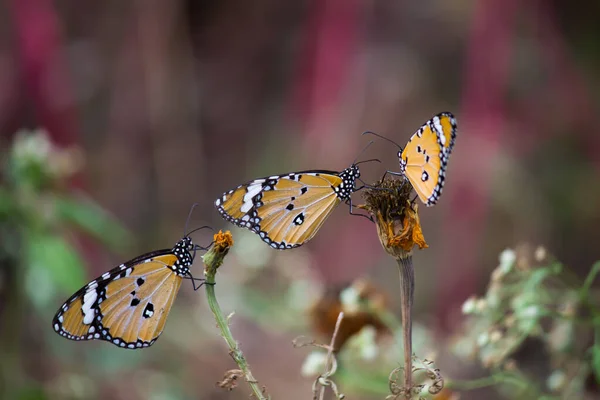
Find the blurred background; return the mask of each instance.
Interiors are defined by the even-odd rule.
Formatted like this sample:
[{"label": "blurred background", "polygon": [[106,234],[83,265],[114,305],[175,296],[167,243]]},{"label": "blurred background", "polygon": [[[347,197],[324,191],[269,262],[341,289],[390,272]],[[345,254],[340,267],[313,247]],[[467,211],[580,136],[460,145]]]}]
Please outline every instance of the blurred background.
[{"label": "blurred background", "polygon": [[[539,0],[440,1],[393,1],[328,0],[285,2],[273,0],[88,1],[12,0],[0,2],[0,135],[3,165],[0,224],[0,397],[10,399],[242,399],[250,394],[243,382],[231,393],[214,385],[233,364],[202,294],[184,282],[161,339],[150,349],[127,352],[103,342],[74,343],[57,336],[51,328],[51,318],[65,299],[89,280],[142,252],[171,247],[181,236],[191,203],[199,202],[190,225],[232,230],[236,244],[218,275],[217,295],[226,313],[235,311],[231,326],[256,375],[274,399],[310,399],[314,378],[300,373],[309,349],[292,347],[291,340],[300,334],[329,342],[315,321],[314,304],[323,294],[367,277],[386,298],[390,312],[399,315],[396,264],[381,249],[372,222],[350,216],[343,205],[331,216],[314,240],[295,251],[271,251],[255,235],[225,223],[212,205],[223,192],[253,178],[306,169],[342,170],[350,165],[370,139],[360,133],[372,130],[403,144],[428,118],[444,110],[456,114],[459,135],[450,161],[443,197],[435,207],[419,209],[428,250],[415,250],[417,339],[431,338],[444,377],[477,378],[487,373],[477,362],[453,362],[448,343],[462,325],[461,306],[469,296],[483,294],[502,250],[525,242],[543,246],[581,280],[600,256],[598,247],[600,216],[600,129],[594,118],[598,114],[600,3]],[[382,159],[382,165],[364,164],[363,180],[374,183],[386,169],[399,171],[396,149],[379,139],[361,157]],[[349,398],[385,398],[387,373],[378,385],[344,389]],[[452,393],[465,398],[520,398],[488,389]],[[212,240],[208,232],[198,232],[193,241],[206,245]],[[429,348],[416,346],[417,355],[425,358]],[[192,271],[200,277],[202,265],[198,261]]]}]

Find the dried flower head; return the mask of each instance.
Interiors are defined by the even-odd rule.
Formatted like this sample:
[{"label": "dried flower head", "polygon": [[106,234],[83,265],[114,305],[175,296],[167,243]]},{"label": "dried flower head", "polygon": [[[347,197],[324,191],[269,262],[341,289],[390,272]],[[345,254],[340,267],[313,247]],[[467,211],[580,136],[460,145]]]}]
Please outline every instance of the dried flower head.
[{"label": "dried flower head", "polygon": [[428,247],[423,236],[418,214],[418,205],[410,201],[412,188],[405,179],[385,179],[364,192],[364,196],[366,204],[362,207],[372,214],[377,226],[378,236],[384,249],[394,257],[404,256],[416,245],[421,249]]},{"label": "dried flower head", "polygon": [[311,307],[310,316],[314,330],[325,337],[331,337],[334,330],[339,313],[343,311],[345,316],[338,333],[335,344],[335,350],[339,351],[350,338],[361,331],[365,326],[372,326],[378,334],[389,333],[389,330],[379,317],[379,313],[387,309],[389,304],[388,298],[382,289],[365,279],[358,279],[348,286],[339,287],[333,287],[326,289],[321,298]]},{"label": "dried flower head", "polygon": [[217,382],[217,386],[224,389],[230,391],[237,387],[239,378],[243,378],[244,374],[242,370],[238,369],[233,369],[228,371],[224,375],[223,380]]}]

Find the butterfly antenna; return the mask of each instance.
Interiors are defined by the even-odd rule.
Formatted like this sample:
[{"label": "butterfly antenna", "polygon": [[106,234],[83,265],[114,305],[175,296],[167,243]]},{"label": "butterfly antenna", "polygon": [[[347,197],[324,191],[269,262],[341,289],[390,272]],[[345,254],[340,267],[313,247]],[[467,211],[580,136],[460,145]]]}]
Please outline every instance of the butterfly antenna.
[{"label": "butterfly antenna", "polygon": [[194,250],[200,250],[205,251],[209,249],[215,243],[213,240],[208,246],[204,247],[196,244]]},{"label": "butterfly antenna", "polygon": [[197,228],[190,231],[185,237],[187,237],[193,233],[200,230],[205,229],[209,229],[213,231],[215,230],[212,227],[208,226],[203,226],[198,228]]},{"label": "butterfly antenna", "polygon": [[371,131],[366,131],[361,135],[370,134],[385,140],[395,145],[396,146],[401,150],[403,150],[401,146],[392,140],[386,137]]},{"label": "butterfly antenna", "polygon": [[188,214],[184,228],[184,233],[183,237],[188,237],[190,233],[186,234],[189,222],[191,218],[193,211],[196,206],[198,206],[198,203],[194,203],[191,207],[191,208]]},{"label": "butterfly antenna", "polygon": [[358,162],[354,163],[354,165],[358,165],[362,163],[372,162],[376,162],[381,163],[381,160],[377,159],[367,159],[369,160],[365,160]]},{"label": "butterfly antenna", "polygon": [[370,141],[359,153],[358,155],[353,162],[352,165],[357,165],[356,162],[359,157],[374,143],[374,141]]}]

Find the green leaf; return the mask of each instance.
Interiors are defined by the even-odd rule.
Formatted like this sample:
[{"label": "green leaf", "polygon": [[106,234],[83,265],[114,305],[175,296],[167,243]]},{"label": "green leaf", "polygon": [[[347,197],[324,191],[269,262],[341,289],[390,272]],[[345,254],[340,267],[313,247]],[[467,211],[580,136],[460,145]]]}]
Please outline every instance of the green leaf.
[{"label": "green leaf", "polygon": [[56,201],[56,207],[57,213],[60,219],[66,222],[74,225],[100,241],[108,247],[115,250],[119,250],[128,246],[130,234],[116,220],[99,206],[91,201],[70,199],[65,197],[59,197]]},{"label": "green leaf", "polygon": [[27,291],[30,297],[38,306],[43,307],[51,300],[56,290],[66,293],[72,293],[85,283],[84,264],[76,250],[66,241],[62,237],[45,235],[38,235],[30,238],[27,244],[28,267],[26,285]]}]

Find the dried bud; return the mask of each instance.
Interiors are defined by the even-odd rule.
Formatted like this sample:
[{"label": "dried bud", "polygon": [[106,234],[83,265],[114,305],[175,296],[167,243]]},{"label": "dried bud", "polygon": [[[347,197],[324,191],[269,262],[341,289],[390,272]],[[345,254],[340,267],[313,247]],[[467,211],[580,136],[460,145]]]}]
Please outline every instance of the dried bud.
[{"label": "dried bud", "polygon": [[364,192],[366,204],[361,207],[368,211],[374,216],[377,227],[378,236],[383,247],[392,257],[406,257],[415,245],[422,249],[428,247],[423,236],[418,214],[418,205],[409,200],[412,189],[406,180],[387,179],[380,182]]}]

